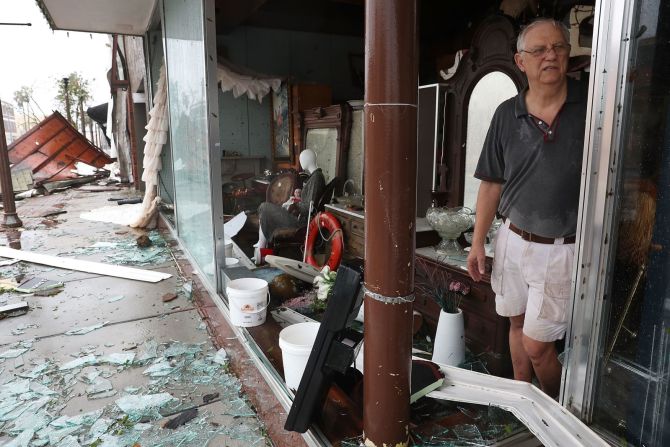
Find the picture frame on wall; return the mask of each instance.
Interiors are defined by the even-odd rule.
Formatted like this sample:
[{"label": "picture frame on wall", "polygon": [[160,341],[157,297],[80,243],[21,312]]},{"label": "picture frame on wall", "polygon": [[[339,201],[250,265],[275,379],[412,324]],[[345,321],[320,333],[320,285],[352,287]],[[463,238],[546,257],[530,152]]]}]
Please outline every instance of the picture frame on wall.
[{"label": "picture frame on wall", "polygon": [[272,142],[273,148],[272,152],[274,161],[289,161],[291,154],[291,130],[289,82],[283,81],[278,91],[272,91]]}]

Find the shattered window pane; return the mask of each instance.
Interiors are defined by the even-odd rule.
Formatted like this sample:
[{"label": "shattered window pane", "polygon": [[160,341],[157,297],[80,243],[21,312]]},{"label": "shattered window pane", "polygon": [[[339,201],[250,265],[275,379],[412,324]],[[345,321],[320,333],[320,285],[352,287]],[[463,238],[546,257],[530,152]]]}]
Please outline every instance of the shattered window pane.
[{"label": "shattered window pane", "polygon": [[[245,445],[266,445],[260,422],[248,403],[241,395],[241,386],[236,377],[226,374],[225,351],[204,351],[205,345],[175,342],[160,344],[150,339],[141,345],[140,355],[125,352],[102,355],[90,354],[100,348],[94,345],[85,345],[72,355],[79,356],[59,365],[50,360],[33,359],[24,372],[19,372],[0,387],[0,429],[14,438],[11,445],[41,446],[78,445],[107,445],[132,446],[136,441],[146,445],[164,446],[183,445],[204,445],[211,439],[237,439]],[[173,373],[153,378],[143,385],[126,387],[119,399],[98,411],[72,416],[60,414],[78,383],[84,383],[87,399],[95,399],[118,394],[121,390],[114,389],[113,377],[120,371],[109,366],[120,365],[124,368],[138,368],[138,373],[148,368],[138,360],[142,357],[156,359],[152,366],[173,362]],[[162,418],[164,414],[178,415],[180,411],[201,403],[210,404],[203,407],[196,418],[168,433],[157,422],[141,423]],[[207,399],[202,402],[190,401],[184,397],[198,394],[197,387],[205,387]],[[231,418],[232,423],[218,425],[212,422],[221,418]],[[15,346],[26,350],[33,342],[29,340]],[[207,410],[208,406],[220,406],[217,415]],[[169,362],[165,353],[171,354]]]}]

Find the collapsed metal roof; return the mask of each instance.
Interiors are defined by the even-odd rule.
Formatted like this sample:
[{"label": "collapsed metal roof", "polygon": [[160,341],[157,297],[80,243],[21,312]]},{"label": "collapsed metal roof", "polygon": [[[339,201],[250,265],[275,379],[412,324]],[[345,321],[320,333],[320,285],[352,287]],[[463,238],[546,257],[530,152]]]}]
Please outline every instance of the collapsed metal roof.
[{"label": "collapsed metal roof", "polygon": [[31,169],[35,185],[58,180],[62,180],[79,177],[70,171],[75,168],[75,162],[82,162],[100,169],[113,161],[108,155],[88,141],[85,136],[78,132],[59,112],[55,112],[7,147],[12,171],[18,171],[24,169]]}]

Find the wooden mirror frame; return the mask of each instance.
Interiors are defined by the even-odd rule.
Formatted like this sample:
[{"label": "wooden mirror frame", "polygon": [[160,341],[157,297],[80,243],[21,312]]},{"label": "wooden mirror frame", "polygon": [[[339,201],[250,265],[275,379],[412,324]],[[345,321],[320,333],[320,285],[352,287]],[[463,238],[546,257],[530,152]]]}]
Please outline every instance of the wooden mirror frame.
[{"label": "wooden mirror frame", "polygon": [[[478,27],[474,35],[469,51],[464,55],[454,76],[446,81],[446,112],[443,131],[445,136],[444,152],[447,168],[446,191],[437,191],[435,199],[438,205],[455,206],[462,205],[464,191],[468,109],[470,97],[477,83],[487,74],[498,71],[510,77],[519,92],[527,85],[525,75],[518,69],[513,59],[515,48],[517,33],[511,21],[503,16],[492,16],[485,19]],[[441,154],[438,153],[435,162],[436,175],[439,179]]]},{"label": "wooden mirror frame", "polygon": [[[346,165],[349,147],[352,122],[352,114],[351,107],[347,104],[342,104],[325,107],[319,107],[306,110],[300,113],[302,133],[300,152],[306,148],[307,132],[311,129],[333,128],[337,129],[337,147],[335,177],[339,177],[343,183],[346,173]],[[299,160],[299,154],[296,154],[296,160]]]}]

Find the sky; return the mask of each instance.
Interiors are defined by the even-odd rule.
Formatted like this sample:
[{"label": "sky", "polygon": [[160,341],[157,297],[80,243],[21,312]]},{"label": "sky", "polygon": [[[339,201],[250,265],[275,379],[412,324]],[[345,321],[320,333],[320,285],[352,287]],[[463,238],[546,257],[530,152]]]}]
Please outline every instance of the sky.
[{"label": "sky", "polygon": [[56,82],[75,70],[89,81],[92,98],[87,107],[109,101],[110,90],[107,80],[107,72],[111,66],[111,50],[109,35],[60,31],[52,31],[34,0],[0,0],[0,22],[31,22],[32,26],[0,26],[0,98],[4,101],[14,104],[14,92],[25,86],[34,88],[33,97],[46,116],[57,108],[55,98],[57,92]]}]

